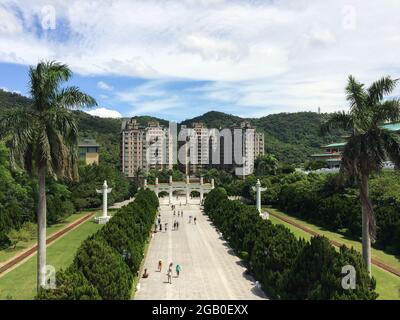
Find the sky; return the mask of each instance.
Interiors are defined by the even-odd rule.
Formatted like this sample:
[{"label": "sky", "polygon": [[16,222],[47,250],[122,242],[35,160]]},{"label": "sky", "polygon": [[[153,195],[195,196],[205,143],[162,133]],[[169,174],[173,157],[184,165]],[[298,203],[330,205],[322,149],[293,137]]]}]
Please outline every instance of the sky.
[{"label": "sky", "polygon": [[[333,1],[307,0],[142,0],[84,0],[48,0],[44,1],[0,0],[0,89],[29,95],[27,69],[42,60],[55,60],[68,64],[74,73],[69,85],[77,85],[97,100],[98,106],[86,112],[103,117],[128,117],[138,115],[151,115],[170,120],[180,121],[214,110],[246,117],[259,117],[281,112],[314,111],[330,112],[348,109],[344,89],[350,73],[367,85],[377,79],[387,75],[400,79],[400,0],[337,0]],[[395,89],[394,96],[400,96],[400,89]]]}]

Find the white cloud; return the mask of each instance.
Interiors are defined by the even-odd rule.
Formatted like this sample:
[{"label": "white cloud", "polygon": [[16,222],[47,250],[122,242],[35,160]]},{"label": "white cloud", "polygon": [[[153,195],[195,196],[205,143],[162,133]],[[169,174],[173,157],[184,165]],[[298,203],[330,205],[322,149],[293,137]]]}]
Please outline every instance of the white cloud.
[{"label": "white cloud", "polygon": [[19,94],[21,95],[21,91],[17,90],[11,90],[6,87],[0,87],[0,89],[6,92],[14,93]]},{"label": "white cloud", "polygon": [[93,116],[97,116],[103,118],[121,118],[122,116],[119,112],[115,110],[111,110],[106,108],[98,108],[93,110],[87,111],[87,113]]},{"label": "white cloud", "polygon": [[[214,83],[202,93],[205,100],[232,104],[237,106],[258,108],[261,112],[269,112],[273,106],[286,110],[322,107],[332,110],[345,105],[343,89],[348,75],[353,74],[362,81],[366,83],[387,74],[397,78],[400,71],[400,39],[398,35],[400,4],[398,0],[367,1],[355,0],[320,1],[316,0],[248,1],[213,0],[139,1],[122,0],[86,1],[39,0],[35,1],[10,0],[0,0],[0,61],[23,64],[35,64],[40,59],[56,59],[67,63],[77,72],[83,75],[112,75],[138,77],[165,82],[171,79],[207,80]],[[158,84],[152,88],[141,87],[136,90],[116,93],[116,97],[138,109],[144,107],[149,99],[154,103],[149,109],[161,108],[162,100],[167,104],[162,110],[172,110],[182,102],[179,94],[169,101],[168,90]],[[59,29],[52,31],[37,30],[35,17],[41,18],[42,5],[54,5],[56,9]]]},{"label": "white cloud", "polygon": [[99,81],[97,84],[97,87],[103,90],[111,91],[115,88],[114,87],[110,85],[103,81]]}]

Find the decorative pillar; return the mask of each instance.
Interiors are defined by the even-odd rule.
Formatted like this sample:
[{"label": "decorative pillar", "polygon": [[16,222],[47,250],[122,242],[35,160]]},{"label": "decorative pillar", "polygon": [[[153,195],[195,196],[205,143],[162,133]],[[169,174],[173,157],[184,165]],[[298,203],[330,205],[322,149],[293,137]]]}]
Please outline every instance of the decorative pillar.
[{"label": "decorative pillar", "polygon": [[203,186],[203,177],[200,177],[200,204],[202,204],[204,195]]},{"label": "decorative pillar", "polygon": [[108,216],[108,192],[109,194],[112,190],[112,188],[108,188],[107,181],[105,180],[101,190],[96,189],[96,192],[103,195],[103,201],[102,216],[97,219],[97,222],[100,223],[107,223],[110,218],[110,216]]},{"label": "decorative pillar", "polygon": [[189,187],[189,176],[186,176],[186,204],[189,204],[189,194],[190,196]]},{"label": "decorative pillar", "polygon": [[172,204],[172,193],[173,195],[172,188],[172,176],[169,176],[169,204]]},{"label": "decorative pillar", "polygon": [[[262,215],[261,202],[261,192],[267,190],[267,188],[262,188],[261,185],[260,180],[258,179],[255,187],[253,187],[253,190],[256,191],[256,207],[260,215]],[[268,216],[267,214],[267,218],[268,220]]]}]

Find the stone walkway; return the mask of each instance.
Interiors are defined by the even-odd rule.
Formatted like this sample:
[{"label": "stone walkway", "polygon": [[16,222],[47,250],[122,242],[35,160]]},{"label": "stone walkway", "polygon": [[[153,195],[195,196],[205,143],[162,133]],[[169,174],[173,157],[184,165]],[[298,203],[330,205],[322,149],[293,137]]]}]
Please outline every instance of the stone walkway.
[{"label": "stone walkway", "polygon": [[[266,299],[264,293],[256,287],[254,279],[245,273],[245,267],[241,264],[240,260],[233,252],[225,241],[221,239],[206,217],[201,211],[199,204],[179,205],[180,200],[174,200],[178,203],[176,207],[184,211],[183,218],[174,217],[169,205],[161,205],[161,217],[162,223],[168,222],[168,231],[157,232],[152,238],[144,267],[148,269],[149,277],[145,279],[141,277],[135,299],[170,299],[174,300],[191,299],[197,300],[234,299],[241,300]],[[174,262],[172,284],[168,284],[166,273],[169,262]],[[179,231],[172,231],[171,228],[175,219],[180,222]],[[176,279],[175,266],[177,262],[182,268],[180,277]],[[197,225],[187,223],[190,215],[197,217]],[[156,272],[159,258],[163,261],[162,272]],[[182,197],[182,203],[186,202]]]}]

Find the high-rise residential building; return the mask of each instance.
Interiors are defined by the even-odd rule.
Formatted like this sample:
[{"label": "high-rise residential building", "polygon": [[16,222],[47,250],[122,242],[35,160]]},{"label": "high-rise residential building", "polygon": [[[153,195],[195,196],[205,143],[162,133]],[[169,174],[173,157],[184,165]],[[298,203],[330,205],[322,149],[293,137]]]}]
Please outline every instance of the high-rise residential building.
[{"label": "high-rise residential building", "polygon": [[129,120],[123,121],[121,136],[121,167],[124,174],[129,177],[134,177],[140,172],[138,171],[147,172],[152,169],[172,169],[172,162],[171,141],[169,133],[169,129],[162,126],[156,121],[151,121],[145,126],[140,125],[135,118]]},{"label": "high-rise residential building", "polygon": [[[145,126],[140,126],[136,120],[133,118],[124,122],[122,127],[121,152],[121,164],[123,172],[129,177],[135,177],[140,170],[147,172],[151,169],[172,169],[176,158],[179,169],[187,175],[196,174],[203,169],[217,168],[227,170],[235,170],[237,175],[244,176],[251,174],[254,169],[254,163],[257,156],[264,153],[264,135],[250,126],[249,122],[243,122],[239,125],[221,130],[206,127],[203,123],[194,123],[189,127],[182,125],[179,134],[170,132],[170,128],[163,127],[157,122],[150,122]],[[174,133],[178,142],[174,144]]]},{"label": "high-rise residential building", "polygon": [[250,122],[244,121],[239,125],[220,130],[213,128],[206,128],[203,123],[193,123],[191,127],[181,126],[181,135],[189,139],[180,139],[179,147],[183,149],[186,155],[185,161],[180,163],[180,167],[182,171],[189,175],[194,174],[203,169],[217,168],[227,170],[231,170],[235,169],[236,174],[241,176],[251,174],[254,169],[254,163],[257,156],[264,153],[264,134],[256,132],[256,130],[250,126]]}]

